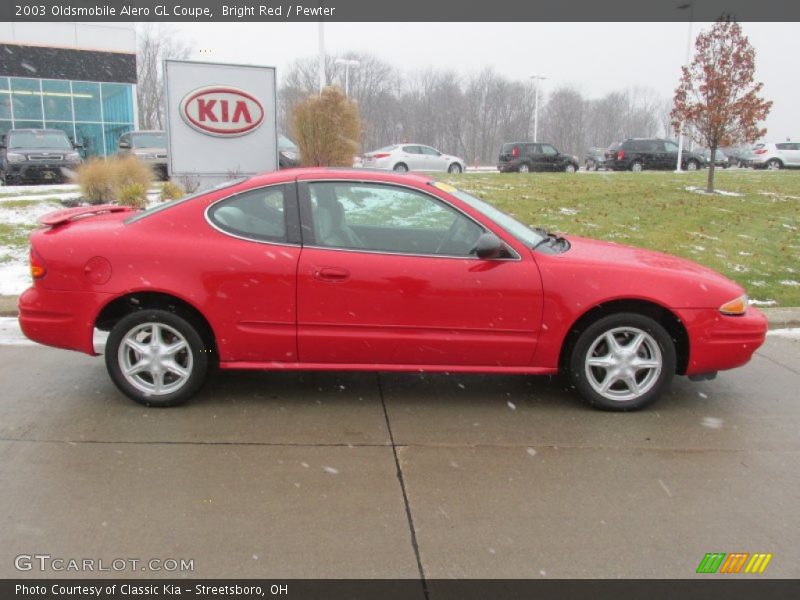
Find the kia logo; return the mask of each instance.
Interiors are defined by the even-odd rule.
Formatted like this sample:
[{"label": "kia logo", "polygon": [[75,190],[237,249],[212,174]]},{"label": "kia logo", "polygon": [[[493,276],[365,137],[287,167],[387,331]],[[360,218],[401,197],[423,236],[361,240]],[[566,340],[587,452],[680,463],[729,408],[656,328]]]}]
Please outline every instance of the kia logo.
[{"label": "kia logo", "polygon": [[258,128],[262,123],[264,116],[263,106],[256,98],[240,89],[224,86],[210,86],[197,89],[187,94],[181,102],[179,108],[181,116],[189,126],[202,133],[209,135],[224,137],[245,135]]}]

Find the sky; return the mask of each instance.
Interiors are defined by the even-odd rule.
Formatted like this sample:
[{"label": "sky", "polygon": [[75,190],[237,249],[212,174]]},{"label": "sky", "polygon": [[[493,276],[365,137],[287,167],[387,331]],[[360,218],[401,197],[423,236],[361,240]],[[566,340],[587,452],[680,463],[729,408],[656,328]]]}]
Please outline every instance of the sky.
[{"label": "sky", "polygon": [[[325,23],[325,47],[328,54],[335,56],[350,51],[368,52],[407,72],[433,67],[453,69],[467,75],[489,66],[511,78],[523,80],[536,73],[547,76],[542,88],[544,93],[561,85],[572,85],[592,99],[611,91],[638,86],[651,89],[666,98],[671,97],[678,81],[680,66],[685,62],[689,29],[689,23]],[[276,66],[279,77],[296,58],[318,55],[318,25],[314,23],[173,23],[161,25],[170,29],[192,48],[190,59]],[[797,75],[796,53],[790,50],[800,35],[800,23],[743,23],[743,29],[756,50],[757,78],[765,84],[764,95],[775,103],[766,124],[768,141],[800,140],[800,79]],[[692,23],[693,35],[711,26],[706,23]]]}]

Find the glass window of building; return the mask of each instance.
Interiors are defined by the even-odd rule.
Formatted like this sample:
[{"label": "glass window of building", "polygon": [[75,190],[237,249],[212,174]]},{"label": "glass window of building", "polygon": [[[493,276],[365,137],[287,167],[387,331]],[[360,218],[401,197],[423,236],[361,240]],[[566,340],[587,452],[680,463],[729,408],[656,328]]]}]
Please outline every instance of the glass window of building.
[{"label": "glass window of building", "polygon": [[100,85],[96,82],[72,82],[73,102],[76,121],[93,122],[102,122],[102,106],[100,96]]},{"label": "glass window of building", "polygon": [[9,85],[9,79],[6,77],[0,77],[0,120],[12,120],[11,103],[11,91]]},{"label": "glass window of building", "polygon": [[40,80],[36,79],[18,78],[10,78],[12,98],[12,104],[13,118],[16,120],[36,120],[41,121],[43,117],[42,108],[42,101],[40,84]]},{"label": "glass window of building", "polygon": [[44,110],[44,117],[46,121],[73,121],[72,100],[70,85],[70,81],[52,80],[42,80],[42,94]]}]

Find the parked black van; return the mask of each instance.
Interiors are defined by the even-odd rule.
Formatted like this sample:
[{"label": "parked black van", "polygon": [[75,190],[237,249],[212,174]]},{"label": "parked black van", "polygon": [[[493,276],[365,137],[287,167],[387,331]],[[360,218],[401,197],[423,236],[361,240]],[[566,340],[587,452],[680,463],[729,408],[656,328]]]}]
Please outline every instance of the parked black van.
[{"label": "parked black van", "polygon": [[497,167],[500,172],[516,172],[525,173],[533,171],[560,171],[572,173],[576,172],[579,167],[578,157],[561,153],[553,145],[546,143],[524,142],[504,143],[501,148]]},{"label": "parked black van", "polygon": [[[677,167],[678,144],[673,141],[655,138],[631,138],[609,147],[605,154],[605,168],[613,170],[622,170],[641,171],[647,169],[673,170]],[[685,149],[683,149],[681,163],[682,169],[692,171],[706,166],[706,160],[701,156]]]}]

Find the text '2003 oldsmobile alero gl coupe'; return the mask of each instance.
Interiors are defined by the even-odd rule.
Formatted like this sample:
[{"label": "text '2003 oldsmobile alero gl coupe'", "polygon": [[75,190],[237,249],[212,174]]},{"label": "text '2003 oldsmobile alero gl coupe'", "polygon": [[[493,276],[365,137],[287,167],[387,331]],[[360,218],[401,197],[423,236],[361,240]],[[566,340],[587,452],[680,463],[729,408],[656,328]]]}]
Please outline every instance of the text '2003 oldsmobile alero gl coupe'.
[{"label": "text '2003 oldsmobile alero gl coupe'", "polygon": [[110,331],[104,357],[113,382],[132,399],[151,406],[177,405],[199,391],[212,364],[222,369],[419,371],[542,374],[567,373],[582,397],[595,407],[622,410],[641,408],[657,398],[676,374],[702,378],[745,364],[765,339],[766,318],[750,306],[741,286],[697,264],[661,253],[531,229],[473,196],[422,176],[352,170],[309,169],[284,171],[231,182],[215,189],[140,212],[113,205],[67,209],[46,216],[31,236],[31,267],[34,283],[19,299],[20,325],[30,340],[95,355],[93,329]]}]

